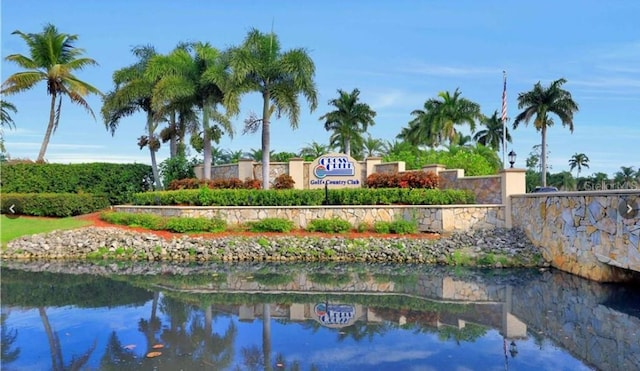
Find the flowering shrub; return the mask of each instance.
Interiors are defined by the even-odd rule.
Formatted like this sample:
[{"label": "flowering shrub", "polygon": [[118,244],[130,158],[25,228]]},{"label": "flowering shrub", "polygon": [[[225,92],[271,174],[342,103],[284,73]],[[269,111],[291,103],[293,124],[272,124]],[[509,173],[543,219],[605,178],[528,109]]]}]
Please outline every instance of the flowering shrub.
[{"label": "flowering shrub", "polygon": [[372,188],[417,188],[434,189],[439,186],[439,176],[433,172],[413,171],[408,171],[408,172],[388,174],[382,173],[374,173],[367,177],[367,187]]},{"label": "flowering shrub", "polygon": [[175,180],[168,185],[168,190],[197,189],[204,187],[212,189],[258,189],[262,188],[262,184],[260,180],[247,178],[244,182],[237,178],[207,180],[192,178],[185,179]]}]

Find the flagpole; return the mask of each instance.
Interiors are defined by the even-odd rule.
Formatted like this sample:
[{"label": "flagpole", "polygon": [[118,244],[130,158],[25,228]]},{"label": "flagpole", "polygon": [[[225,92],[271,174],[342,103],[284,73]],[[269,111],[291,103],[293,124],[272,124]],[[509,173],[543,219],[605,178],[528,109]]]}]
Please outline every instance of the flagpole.
[{"label": "flagpole", "polygon": [[502,154],[503,168],[506,168],[506,130],[507,110],[506,87],[506,71],[503,70],[503,86],[502,103],[502,107],[501,118],[503,127],[502,149]]}]

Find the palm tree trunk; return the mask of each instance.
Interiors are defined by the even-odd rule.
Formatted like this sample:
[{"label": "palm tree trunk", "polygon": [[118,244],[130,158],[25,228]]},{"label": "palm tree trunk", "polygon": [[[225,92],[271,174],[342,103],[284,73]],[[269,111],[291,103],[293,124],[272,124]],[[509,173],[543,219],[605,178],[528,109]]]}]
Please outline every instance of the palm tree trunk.
[{"label": "palm tree trunk", "polygon": [[162,183],[161,183],[158,169],[155,150],[153,147],[152,142],[153,142],[155,125],[151,114],[148,114],[147,119],[147,125],[149,142],[148,147],[150,151],[151,163],[152,168],[152,172],[154,179],[155,184],[157,189],[160,190],[162,189]]},{"label": "palm tree trunk", "polygon": [[547,174],[546,155],[547,151],[546,150],[546,125],[543,125],[541,129],[542,140],[541,147],[542,145],[541,152],[541,185],[542,187],[546,187],[546,172]]},{"label": "palm tree trunk", "polygon": [[212,161],[211,150],[212,152],[210,135],[208,105],[206,102],[203,106],[203,115],[202,119],[203,133],[203,153],[204,179],[211,179],[211,167]]},{"label": "palm tree trunk", "polygon": [[270,99],[268,91],[263,92],[262,136],[262,188],[266,190],[270,188],[270,116],[269,107]]},{"label": "palm tree trunk", "polygon": [[272,348],[271,339],[271,324],[270,303],[263,303],[263,331],[262,335],[263,349],[263,355],[265,370],[272,370],[271,359],[271,346]]},{"label": "palm tree trunk", "polygon": [[351,139],[347,138],[345,140],[345,151],[348,156],[351,156],[351,149],[350,140]]},{"label": "palm tree trunk", "polygon": [[51,357],[52,365],[52,370],[56,371],[64,369],[61,349],[59,339],[53,330],[47,316],[45,307],[38,307],[39,314],[47,335],[48,340],[50,348]]},{"label": "palm tree trunk", "polygon": [[177,156],[177,140],[178,132],[177,134],[176,113],[174,109],[171,113],[170,122],[170,128],[171,132],[170,141],[170,157],[173,158]]},{"label": "palm tree trunk", "polygon": [[37,162],[44,162],[44,157],[53,131],[55,119],[55,103],[57,95],[55,91],[52,94],[50,108],[50,114],[48,126],[37,158]]}]

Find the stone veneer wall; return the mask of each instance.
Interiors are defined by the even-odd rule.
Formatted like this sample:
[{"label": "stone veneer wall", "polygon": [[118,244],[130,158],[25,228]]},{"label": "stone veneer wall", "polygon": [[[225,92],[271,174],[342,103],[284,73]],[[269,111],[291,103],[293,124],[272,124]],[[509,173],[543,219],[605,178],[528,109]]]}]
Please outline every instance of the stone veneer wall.
[{"label": "stone veneer wall", "polygon": [[551,262],[553,266],[567,272],[598,281],[620,281],[628,279],[631,273],[614,267],[640,272],[640,217],[629,219],[622,218],[617,209],[621,200],[629,198],[640,199],[640,191],[597,191],[595,192],[566,192],[542,193],[511,196],[511,209],[513,226],[522,228],[533,243],[540,248],[545,259]]},{"label": "stone veneer wall", "polygon": [[378,221],[391,221],[399,219],[418,221],[418,230],[425,232],[449,232],[499,228],[505,227],[504,207],[500,205],[425,206],[346,206],[278,207],[207,207],[185,206],[142,206],[120,205],[114,207],[115,211],[146,213],[151,213],[168,217],[173,216],[194,217],[221,218],[231,225],[268,218],[282,218],[292,220],[296,228],[306,228],[310,220],[336,217],[348,221],[355,226],[365,223],[371,225]]},{"label": "stone veneer wall", "polygon": [[464,189],[473,191],[476,195],[476,202],[480,204],[499,204],[502,202],[501,197],[501,175],[476,177],[464,177],[464,172],[461,170],[446,170],[440,172],[440,189]]}]

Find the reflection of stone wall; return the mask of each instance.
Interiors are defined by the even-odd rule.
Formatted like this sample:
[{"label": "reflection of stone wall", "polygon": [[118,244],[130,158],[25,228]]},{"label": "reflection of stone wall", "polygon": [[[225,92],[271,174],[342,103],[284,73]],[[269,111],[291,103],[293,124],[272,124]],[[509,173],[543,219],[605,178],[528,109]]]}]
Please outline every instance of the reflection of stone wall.
[{"label": "reflection of stone wall", "polygon": [[625,219],[621,217],[617,209],[620,201],[627,198],[640,196],[640,192],[610,191],[612,192],[577,192],[512,196],[512,218],[514,226],[524,229],[530,240],[541,249],[544,257],[559,269],[598,281],[616,281],[626,279],[629,273],[613,267],[618,267],[640,272],[640,218]]},{"label": "reflection of stone wall", "polygon": [[573,354],[600,370],[640,370],[640,318],[623,313],[604,305],[608,300],[614,287],[590,282],[580,278],[566,274],[546,272],[541,280],[537,280],[530,285],[519,287],[513,290],[512,312],[536,331],[544,331],[543,336],[549,337]]},{"label": "reflection of stone wall", "polygon": [[336,206],[288,207],[206,207],[184,206],[135,206],[123,205],[113,207],[119,211],[130,212],[143,212],[166,216],[221,218],[231,225],[260,220],[266,218],[281,218],[292,220],[296,228],[306,228],[310,220],[319,219],[326,219],[336,217],[348,221],[355,226],[362,224],[372,225],[377,221],[393,221],[398,219],[411,220],[417,220],[419,231],[440,232],[463,231],[504,227],[504,208],[500,206],[467,205],[463,206],[415,206],[397,205],[365,206],[350,206],[346,207]]}]

